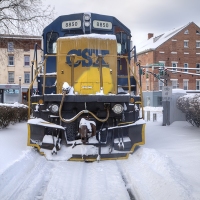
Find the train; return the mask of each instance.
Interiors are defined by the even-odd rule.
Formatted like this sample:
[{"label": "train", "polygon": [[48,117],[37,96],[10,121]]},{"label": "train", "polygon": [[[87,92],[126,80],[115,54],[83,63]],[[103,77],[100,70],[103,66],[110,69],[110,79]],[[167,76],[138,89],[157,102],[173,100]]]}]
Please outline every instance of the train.
[{"label": "train", "polygon": [[[135,74],[138,63],[131,64],[133,47],[131,39],[131,30],[116,18],[117,17],[87,12],[60,16],[44,28],[42,36],[42,47],[38,47],[36,43],[33,65],[35,75],[29,88],[29,119],[27,123],[28,127],[28,146],[34,147],[49,160],[86,161],[92,161],[126,159],[133,153],[136,147],[145,143],[145,123],[142,113],[143,108],[141,87]],[[42,61],[38,62],[37,49],[42,48],[43,53]],[[31,90],[34,81],[37,81],[37,90],[33,94]]]}]

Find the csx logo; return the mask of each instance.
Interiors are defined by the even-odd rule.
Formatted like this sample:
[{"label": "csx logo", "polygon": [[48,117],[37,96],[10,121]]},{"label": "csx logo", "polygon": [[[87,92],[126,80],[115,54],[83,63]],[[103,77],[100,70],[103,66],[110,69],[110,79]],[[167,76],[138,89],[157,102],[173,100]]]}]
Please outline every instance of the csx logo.
[{"label": "csx logo", "polygon": [[[109,54],[109,50],[100,50],[100,51],[96,49],[83,49],[85,50],[77,49],[73,49],[69,51],[67,55],[76,54],[74,55],[80,56],[84,59],[77,60],[75,64],[74,62],[74,67],[78,67],[82,62],[82,67],[89,67],[93,65],[94,67],[98,67],[99,66],[98,59],[98,54],[100,54],[104,57],[105,55]],[[70,66],[72,65],[71,61],[70,56],[67,56],[66,59],[68,65]],[[107,67],[109,67],[108,63],[107,65],[103,58],[102,57],[102,66]],[[92,60],[92,54],[94,54],[96,55],[95,60]]]}]

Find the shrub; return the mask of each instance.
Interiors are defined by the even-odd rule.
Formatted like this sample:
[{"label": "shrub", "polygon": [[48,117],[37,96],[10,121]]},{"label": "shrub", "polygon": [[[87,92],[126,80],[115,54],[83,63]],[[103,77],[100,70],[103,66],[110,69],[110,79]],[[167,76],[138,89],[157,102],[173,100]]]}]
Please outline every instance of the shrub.
[{"label": "shrub", "polygon": [[186,95],[182,96],[177,99],[177,108],[181,110],[182,112],[186,114],[186,121],[190,122],[191,124],[195,126],[200,127],[200,94],[191,95]]},{"label": "shrub", "polygon": [[17,122],[24,121],[26,121],[28,118],[28,107],[24,105],[20,104],[0,104],[0,128],[4,128],[8,126],[9,124],[13,124]]}]

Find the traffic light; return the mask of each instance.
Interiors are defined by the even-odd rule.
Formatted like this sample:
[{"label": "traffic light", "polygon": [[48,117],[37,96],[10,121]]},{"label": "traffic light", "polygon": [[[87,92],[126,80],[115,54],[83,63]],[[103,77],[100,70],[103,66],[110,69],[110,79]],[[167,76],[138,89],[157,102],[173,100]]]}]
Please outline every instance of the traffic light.
[{"label": "traffic light", "polygon": [[143,75],[145,75],[145,69],[144,67],[142,71]]},{"label": "traffic light", "polygon": [[163,76],[163,72],[164,73],[162,69],[160,69],[159,72],[160,75]]},{"label": "traffic light", "polygon": [[165,68],[164,71],[164,75],[167,75],[167,68]]}]

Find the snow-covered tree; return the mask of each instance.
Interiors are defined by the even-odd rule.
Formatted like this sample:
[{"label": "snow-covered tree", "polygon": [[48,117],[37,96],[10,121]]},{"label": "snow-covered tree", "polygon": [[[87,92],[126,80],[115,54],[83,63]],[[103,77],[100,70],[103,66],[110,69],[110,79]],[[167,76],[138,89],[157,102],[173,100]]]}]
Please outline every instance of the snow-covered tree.
[{"label": "snow-covered tree", "polygon": [[200,94],[190,94],[182,96],[177,99],[177,108],[179,109],[186,114],[186,120],[191,123],[191,124],[195,126],[200,127]]}]

